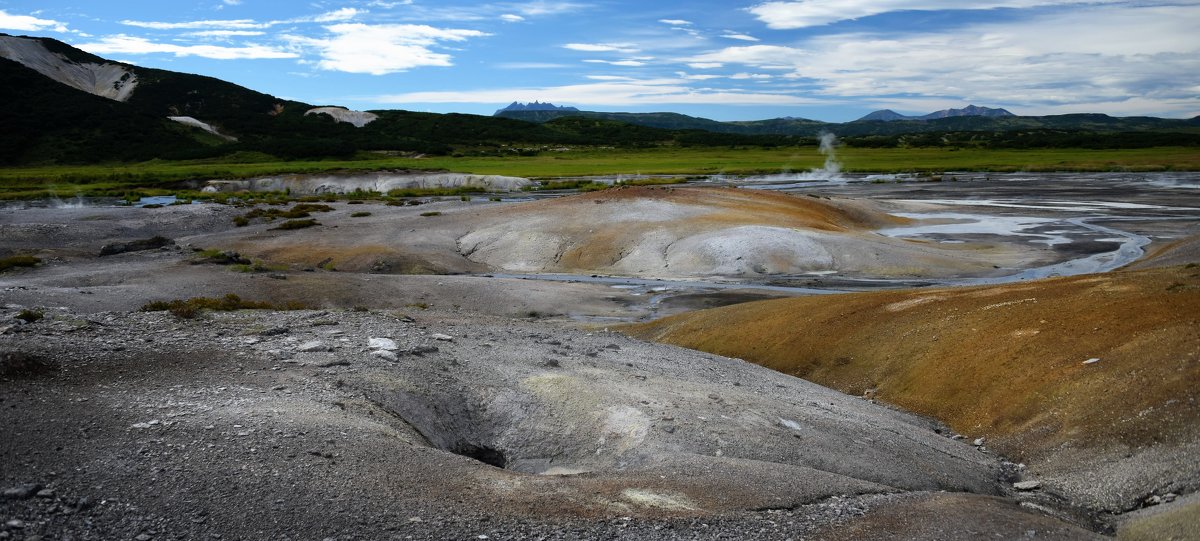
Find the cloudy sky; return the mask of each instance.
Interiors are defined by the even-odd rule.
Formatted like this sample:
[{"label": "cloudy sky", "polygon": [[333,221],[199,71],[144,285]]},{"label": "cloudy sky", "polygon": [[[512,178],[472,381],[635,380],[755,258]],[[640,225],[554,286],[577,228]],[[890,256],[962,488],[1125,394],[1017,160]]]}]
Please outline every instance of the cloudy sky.
[{"label": "cloudy sky", "polygon": [[1200,0],[1153,1],[1083,0],[762,0],[549,0],[477,2],[450,0],[136,0],[0,0],[0,33],[54,37],[98,55],[143,66],[210,75],[285,98],[364,109],[397,108],[423,111],[488,114],[512,101],[544,101],[603,111],[673,111],[727,121],[793,116],[843,122],[883,108],[914,114],[970,104],[1005,108],[1022,115],[1099,112],[1116,116],[1147,115],[1178,118],[1200,116]]}]

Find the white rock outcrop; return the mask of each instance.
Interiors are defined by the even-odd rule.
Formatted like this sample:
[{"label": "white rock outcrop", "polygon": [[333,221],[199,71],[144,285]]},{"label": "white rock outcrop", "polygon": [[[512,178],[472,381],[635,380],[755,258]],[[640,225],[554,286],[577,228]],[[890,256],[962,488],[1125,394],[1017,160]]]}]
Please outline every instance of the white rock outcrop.
[{"label": "white rock outcrop", "polygon": [[20,63],[58,82],[91,94],[122,102],[127,101],[132,95],[138,84],[137,76],[127,67],[112,63],[77,63],[49,50],[38,40],[11,36],[0,36],[0,56]]},{"label": "white rock outcrop", "polygon": [[305,112],[305,116],[316,114],[325,114],[335,119],[337,122],[348,123],[360,128],[378,119],[378,115],[368,112],[350,110],[342,107],[317,107],[309,110]]},{"label": "white rock outcrop", "polygon": [[223,138],[228,141],[237,141],[237,138],[219,132],[214,126],[189,116],[169,116],[168,119],[182,124],[201,129],[205,131]]}]

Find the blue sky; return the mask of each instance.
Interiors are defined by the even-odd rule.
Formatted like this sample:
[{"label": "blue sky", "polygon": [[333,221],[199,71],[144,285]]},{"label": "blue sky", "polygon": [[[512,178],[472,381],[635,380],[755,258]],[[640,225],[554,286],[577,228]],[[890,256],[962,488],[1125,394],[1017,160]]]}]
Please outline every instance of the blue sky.
[{"label": "blue sky", "polygon": [[843,122],[884,107],[911,114],[970,104],[1003,108],[1026,115],[1097,112],[1118,116],[1145,115],[1179,118],[1200,116],[1200,0],[1149,2],[1106,0],[996,0],[973,2],[941,0],[805,0],[801,1],[671,0],[553,0],[480,2],[416,0],[211,0],[189,1],[0,0],[0,32],[53,37],[104,57],[146,66],[213,76],[274,95],[321,105],[341,105],[356,109],[391,109],[488,114],[512,101],[546,101],[601,111],[671,111],[723,120],[746,120],[791,116]]}]

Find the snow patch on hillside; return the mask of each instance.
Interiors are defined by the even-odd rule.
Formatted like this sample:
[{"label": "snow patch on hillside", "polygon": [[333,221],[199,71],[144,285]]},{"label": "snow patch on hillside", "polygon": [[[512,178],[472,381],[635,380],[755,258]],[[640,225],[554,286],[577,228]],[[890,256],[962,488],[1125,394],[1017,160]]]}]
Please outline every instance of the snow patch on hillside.
[{"label": "snow patch on hillside", "polygon": [[122,102],[127,101],[132,95],[138,83],[136,75],[126,67],[118,64],[77,63],[47,49],[40,41],[12,36],[0,36],[0,56],[20,63],[58,82],[91,94]]},{"label": "snow patch on hillside", "polygon": [[325,114],[330,116],[339,122],[348,123],[360,128],[370,123],[379,117],[371,112],[355,111],[340,107],[319,107],[306,111],[305,116],[312,114]]}]

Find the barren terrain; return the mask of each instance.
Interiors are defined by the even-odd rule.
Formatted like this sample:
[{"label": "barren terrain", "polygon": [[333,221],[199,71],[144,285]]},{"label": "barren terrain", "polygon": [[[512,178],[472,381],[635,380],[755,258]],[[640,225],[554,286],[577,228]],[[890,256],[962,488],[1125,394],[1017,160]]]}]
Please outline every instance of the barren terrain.
[{"label": "barren terrain", "polygon": [[[994,211],[1032,224],[1016,234],[888,234],[891,229],[968,223],[924,214],[961,211],[937,192],[920,199],[898,184],[855,199],[842,186],[804,196],[731,188],[629,188],[533,202],[443,201],[413,207],[336,203],[308,229],[277,230],[282,220],[233,225],[248,209],[211,205],[8,209],[0,212],[0,256],[29,253],[42,263],[0,273],[0,395],[1,515],[8,538],[481,538],[979,538],[1089,539],[1116,533],[1134,540],[1194,531],[1198,411],[1195,400],[1200,282],[1188,233],[1198,226],[1146,197],[1138,218],[1109,216],[1103,223],[1137,231],[1125,237],[1072,225],[1045,208]],[[1001,285],[797,297],[678,315],[634,332],[718,354],[644,342],[606,330],[613,324],[749,300],[811,293],[768,283],[886,289],[914,281],[997,280],[1016,272],[1111,254],[1143,237],[1151,243],[1144,269]],[[201,311],[193,317],[138,310],[148,302],[232,294],[248,300],[304,305],[302,310]],[[972,181],[940,189],[1004,190],[1004,185]],[[165,237],[150,249],[120,252],[154,236]],[[540,272],[575,273],[544,280]]]}]

